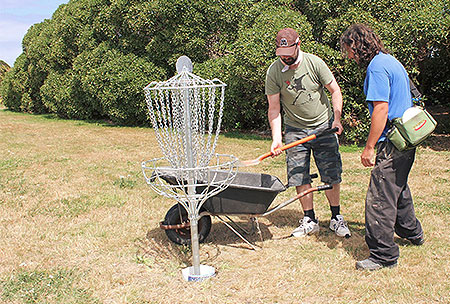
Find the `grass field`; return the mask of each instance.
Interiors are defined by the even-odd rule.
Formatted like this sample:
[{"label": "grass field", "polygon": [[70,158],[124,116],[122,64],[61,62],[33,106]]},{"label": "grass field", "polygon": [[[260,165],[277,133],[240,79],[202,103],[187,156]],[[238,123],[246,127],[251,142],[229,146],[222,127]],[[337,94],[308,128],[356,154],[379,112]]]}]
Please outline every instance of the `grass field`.
[{"label": "grass field", "polygon": [[[355,261],[368,257],[368,251],[364,239],[364,201],[370,170],[361,166],[359,159],[361,149],[357,147],[341,147],[344,170],[342,188],[342,211],[354,235],[348,239],[337,238],[328,229],[330,213],[324,195],[320,193],[315,196],[315,207],[321,226],[320,234],[302,239],[287,238],[301,216],[299,203],[293,204],[267,217],[259,219],[264,240],[260,241],[256,234],[248,238],[263,248],[253,251],[214,217],[210,236],[200,249],[202,263],[215,267],[218,275],[201,283],[189,283],[182,280],[181,269],[192,264],[190,248],[172,244],[158,225],[174,202],[157,195],[145,183],[140,167],[142,161],[162,156],[151,129],[114,127],[106,124],[59,120],[52,116],[19,114],[0,109],[0,303],[409,303],[450,303],[450,156],[448,137],[436,135],[417,151],[416,161],[410,176],[410,184],[415,200],[416,213],[424,228],[427,242],[419,248],[397,238],[401,255],[398,268],[372,272],[361,272],[354,269]],[[233,154],[244,160],[254,158],[267,151],[271,141],[252,136],[220,135],[217,152]],[[272,174],[286,182],[284,158],[265,160],[259,165],[245,170]],[[281,202],[293,196],[294,188],[278,194],[275,202]],[[248,225],[248,218],[234,218],[243,225]]]}]

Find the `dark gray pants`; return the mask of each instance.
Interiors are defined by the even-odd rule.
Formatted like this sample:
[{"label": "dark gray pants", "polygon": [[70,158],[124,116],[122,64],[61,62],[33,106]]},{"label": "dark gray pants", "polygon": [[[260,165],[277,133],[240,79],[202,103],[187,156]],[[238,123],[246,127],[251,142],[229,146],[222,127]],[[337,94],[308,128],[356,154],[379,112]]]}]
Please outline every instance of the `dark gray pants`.
[{"label": "dark gray pants", "polygon": [[413,164],[415,157],[415,149],[400,152],[387,140],[377,144],[377,151],[375,165],[371,173],[370,181],[366,199],[365,211],[366,241],[370,251],[370,258],[376,262],[386,265],[394,264],[397,260],[399,256],[399,250],[398,246],[394,241],[394,232],[400,237],[411,240],[419,238],[424,234],[420,223],[415,214],[411,193],[407,183],[409,173]]}]

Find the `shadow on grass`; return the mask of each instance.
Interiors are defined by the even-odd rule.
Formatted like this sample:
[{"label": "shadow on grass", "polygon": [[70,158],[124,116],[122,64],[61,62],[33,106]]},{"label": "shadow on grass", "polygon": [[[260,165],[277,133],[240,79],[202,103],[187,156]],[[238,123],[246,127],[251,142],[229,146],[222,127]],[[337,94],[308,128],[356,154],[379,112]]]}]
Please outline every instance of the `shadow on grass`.
[{"label": "shadow on grass", "polygon": [[[140,238],[135,241],[135,246],[137,250],[136,255],[137,262],[152,267],[156,265],[162,268],[168,273],[175,268],[183,268],[192,265],[192,253],[190,245],[180,245],[173,242],[168,238],[163,230],[159,228],[155,228],[148,231],[144,237]],[[229,230],[226,226],[219,222],[212,224],[211,231],[205,242],[201,244],[200,255],[201,263],[210,263],[217,259],[220,255],[220,245],[250,249],[252,248],[246,244],[238,237]],[[266,236],[270,233],[267,227],[262,225],[261,229]],[[253,242],[257,241],[257,235],[255,234],[250,236],[250,241]]]},{"label": "shadow on grass", "polygon": [[[158,266],[164,269],[165,272],[172,272],[181,268],[187,267],[192,265],[192,254],[190,246],[178,245],[169,240],[162,229],[157,228],[149,231],[145,237],[136,241],[137,250],[137,262],[152,267]],[[329,249],[342,248],[356,261],[365,259],[370,255],[364,238],[365,234],[365,227],[363,222],[347,222],[353,235],[349,238],[345,238],[337,237],[329,228],[329,221],[320,221],[320,233],[308,237],[311,238],[316,238],[317,242],[324,243]],[[210,234],[200,248],[200,257],[201,263],[212,263],[221,255],[220,245],[244,249],[252,250],[251,246],[242,241],[242,240],[221,222],[214,222]],[[281,210],[282,215],[274,216],[270,216],[271,219],[282,219],[281,221],[268,224],[260,223],[260,227],[262,238],[262,242],[259,234],[255,232],[248,235],[244,235],[246,239],[256,247],[264,249],[264,242],[271,240],[279,240],[289,238],[292,236],[273,236],[269,229],[270,226],[285,227],[296,228],[299,215],[286,210]],[[245,228],[250,229],[251,223],[245,215],[240,217],[233,217],[233,220]],[[409,241],[395,236],[395,242],[400,246],[414,246]]]},{"label": "shadow on grass", "polygon": [[[269,228],[273,226],[280,228],[286,227],[293,230],[297,225],[302,213],[289,210],[280,210],[266,217],[265,218],[271,223],[267,224],[259,220],[260,235],[256,229],[252,231],[252,223],[249,216],[232,216],[233,221],[245,229],[252,232],[248,234],[239,231],[243,237],[256,247],[260,247],[264,248],[264,242],[271,240],[278,240],[290,238],[290,235],[274,236]],[[324,221],[320,221],[320,232],[312,237],[317,238],[317,241],[325,244],[329,249],[342,248],[351,256],[356,260],[365,259],[368,255],[368,250],[364,239],[365,229],[364,222],[348,222],[352,235],[350,238],[341,238],[336,236],[329,228],[329,220]],[[177,261],[185,265],[190,265],[192,255],[190,250],[190,246],[177,245],[169,240],[163,230],[158,228],[148,231],[145,242],[142,242],[145,254],[153,256],[156,259],[161,260],[161,264],[167,264],[167,260]],[[200,251],[203,260],[210,261],[214,260],[220,253],[220,246],[228,246],[243,249],[253,250],[252,246],[243,241],[242,239],[216,218],[213,222],[210,233]],[[220,217],[225,220],[223,216]]]},{"label": "shadow on grass", "polygon": [[176,264],[176,267],[181,267],[189,264],[191,254],[189,246],[179,246],[171,242],[166,236],[163,230],[159,229],[153,229],[148,231],[145,236],[135,240],[136,254],[136,262],[150,267],[159,266],[169,271],[168,268],[173,267],[170,265]]},{"label": "shadow on grass", "polygon": [[[364,221],[352,221],[347,223],[352,234],[351,238],[343,238],[336,236],[334,232],[329,229],[330,220],[319,220],[320,230],[315,236],[319,242],[325,243],[328,248],[332,249],[340,247],[344,249],[351,256],[356,260],[368,257],[367,256],[368,252],[364,237],[365,233],[365,226]],[[267,217],[276,227],[291,227],[293,231],[298,224],[298,220],[304,216],[299,212],[293,212],[290,210],[280,210],[275,213]]]},{"label": "shadow on grass", "polygon": [[432,134],[429,138],[425,140],[426,141],[420,145],[423,147],[427,147],[434,151],[450,151],[450,135],[446,134]]},{"label": "shadow on grass", "polygon": [[[164,231],[160,228],[156,228],[148,231],[146,237],[147,241],[143,242],[140,242],[141,245],[148,242],[152,243],[152,251],[156,250],[159,252],[158,256],[172,256],[183,262],[187,261],[185,256],[187,251],[190,251],[190,246],[178,245],[169,240]],[[211,227],[211,230],[204,243],[213,246],[221,245],[252,250],[251,246],[247,244],[237,235],[230,230],[226,225],[219,221],[214,221]],[[251,220],[245,216],[243,217],[233,217],[233,221],[246,230],[252,230]],[[256,246],[261,239],[256,230],[248,234],[238,231],[243,237]],[[272,239],[272,235],[267,225],[260,223],[259,226],[263,240]],[[236,226],[227,221],[230,224],[236,229]]]},{"label": "shadow on grass", "polygon": [[365,240],[365,227],[364,222],[356,222],[352,221],[347,223],[352,235],[348,238],[344,238],[336,236],[334,232],[329,229],[330,220],[320,222],[321,229],[317,238],[319,242],[325,243],[327,247],[331,249],[338,248],[342,248],[351,256],[356,260],[361,260],[367,258],[369,253]]},{"label": "shadow on grass", "polygon": [[[144,241],[140,240],[138,243],[140,248],[141,256],[151,256],[154,261],[158,264],[167,266],[168,260],[172,263],[180,263],[178,267],[191,265],[192,258],[192,254],[189,246],[178,245],[170,241],[162,229],[158,228],[149,230]],[[320,222],[320,229],[319,233],[309,237],[315,237],[318,242],[325,244],[330,249],[342,248],[356,261],[364,259],[370,255],[365,241],[365,226],[363,221],[352,221],[348,223],[352,236],[348,238],[337,237],[329,228],[330,220],[324,220]],[[251,246],[245,242],[220,221],[214,221],[211,228],[211,231],[200,251],[202,262],[213,262],[220,254],[220,246],[227,246],[242,249],[254,250]],[[292,210],[280,210],[275,213],[265,217],[271,223],[267,224],[259,222],[261,235],[255,230],[248,234],[238,231],[255,247],[264,248],[264,242],[271,240],[278,240],[290,238],[290,235],[278,236],[274,236],[270,231],[269,227],[273,226],[281,228],[286,227],[293,230],[297,225],[298,219],[302,216],[300,212],[292,212]],[[235,223],[247,230],[252,230],[252,224],[248,216],[233,216],[232,218]],[[409,241],[395,236],[395,242],[400,246],[414,246]]]},{"label": "shadow on grass", "polygon": [[[235,216],[233,219],[234,222],[247,231],[245,232],[236,227],[233,223],[227,222],[231,225],[249,242],[255,247],[259,247],[261,246],[260,242],[271,238],[272,240],[273,236],[269,229],[269,226],[263,223],[259,222],[260,233],[257,232],[256,226],[253,226],[251,222],[249,217],[245,216],[236,218]],[[234,247],[246,249],[253,250],[253,248],[232,231],[224,224],[219,222],[213,224],[210,235],[207,239],[207,241],[215,244]]]}]

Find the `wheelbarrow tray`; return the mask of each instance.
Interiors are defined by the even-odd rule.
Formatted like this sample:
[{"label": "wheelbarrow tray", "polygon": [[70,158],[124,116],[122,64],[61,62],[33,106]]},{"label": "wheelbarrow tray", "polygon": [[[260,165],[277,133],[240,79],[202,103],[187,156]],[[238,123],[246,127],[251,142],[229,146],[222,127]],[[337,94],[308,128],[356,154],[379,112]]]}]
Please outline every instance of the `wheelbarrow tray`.
[{"label": "wheelbarrow tray", "polygon": [[[286,188],[280,180],[276,177],[268,174],[243,172],[237,172],[236,176],[226,189],[206,200],[202,207],[213,215],[228,214],[226,215],[239,214],[263,214],[269,207],[279,192],[286,191]],[[164,175],[160,177],[170,184],[177,183],[176,179],[171,176]],[[201,193],[204,189],[204,187],[197,187],[196,192]],[[228,173],[225,172],[215,171],[219,175]]]},{"label": "wheelbarrow tray", "polygon": [[267,210],[279,192],[286,190],[286,188],[283,184],[277,177],[267,174],[256,173],[238,172],[230,185],[224,190],[220,192],[206,201],[203,206],[206,210],[212,214],[262,214]]}]

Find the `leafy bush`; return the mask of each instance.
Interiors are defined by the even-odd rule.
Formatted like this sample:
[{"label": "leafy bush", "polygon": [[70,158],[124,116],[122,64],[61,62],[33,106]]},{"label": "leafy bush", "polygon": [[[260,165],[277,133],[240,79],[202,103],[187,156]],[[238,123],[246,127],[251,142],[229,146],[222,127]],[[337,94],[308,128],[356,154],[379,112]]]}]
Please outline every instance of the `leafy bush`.
[{"label": "leafy bush", "polygon": [[219,78],[227,84],[223,126],[227,129],[268,130],[266,98],[264,94],[264,81],[267,68],[275,59],[274,39],[278,30],[287,26],[295,28],[300,34],[303,50],[318,55],[329,65],[341,87],[344,97],[344,111],[342,119],[345,127],[345,140],[354,143],[363,141],[368,131],[369,119],[362,91],[364,73],[351,62],[341,56],[339,45],[340,34],[352,23],[361,22],[369,24],[379,33],[388,49],[402,62],[423,93],[427,104],[449,106],[450,80],[450,37],[450,8],[447,0],[428,1],[424,0],[380,0],[376,2],[369,0],[270,0],[228,0],[208,2],[201,0],[113,0],[71,0],[68,4],[60,6],[51,19],[32,26],[23,39],[23,53],[5,77],[0,89],[4,104],[11,110],[36,113],[51,112],[61,117],[82,119],[103,118],[118,124],[139,125],[148,123],[143,92],[143,87],[151,81],[167,79],[175,73],[175,62],[180,55],[188,55],[194,61],[194,73],[205,78]]},{"label": "leafy bush", "polygon": [[19,87],[17,86],[16,79],[16,73],[10,72],[4,75],[0,87],[0,96],[2,96],[2,101],[5,106],[11,110],[16,111],[20,111],[21,97],[22,94]]},{"label": "leafy bush", "polygon": [[2,60],[0,60],[0,84],[2,80],[3,79],[6,72],[10,70],[10,66],[5,62]]},{"label": "leafy bush", "polygon": [[41,88],[41,94],[44,104],[51,113],[56,113],[59,117],[71,119],[91,119],[101,117],[99,109],[95,99],[85,93],[82,89],[80,80],[74,72],[69,69],[61,74],[57,72],[52,72],[47,78]]},{"label": "leafy bush", "polygon": [[154,79],[161,79],[165,76],[165,72],[144,58],[140,58],[133,54],[124,54],[118,50],[109,48],[107,44],[103,43],[100,46],[91,52],[84,53],[77,58],[74,63],[74,70],[78,72],[80,84],[88,96],[93,97],[91,104],[95,106],[91,110],[102,114],[115,123],[129,125],[144,124],[147,120],[147,109],[143,92],[143,88],[147,85],[150,77]]}]

